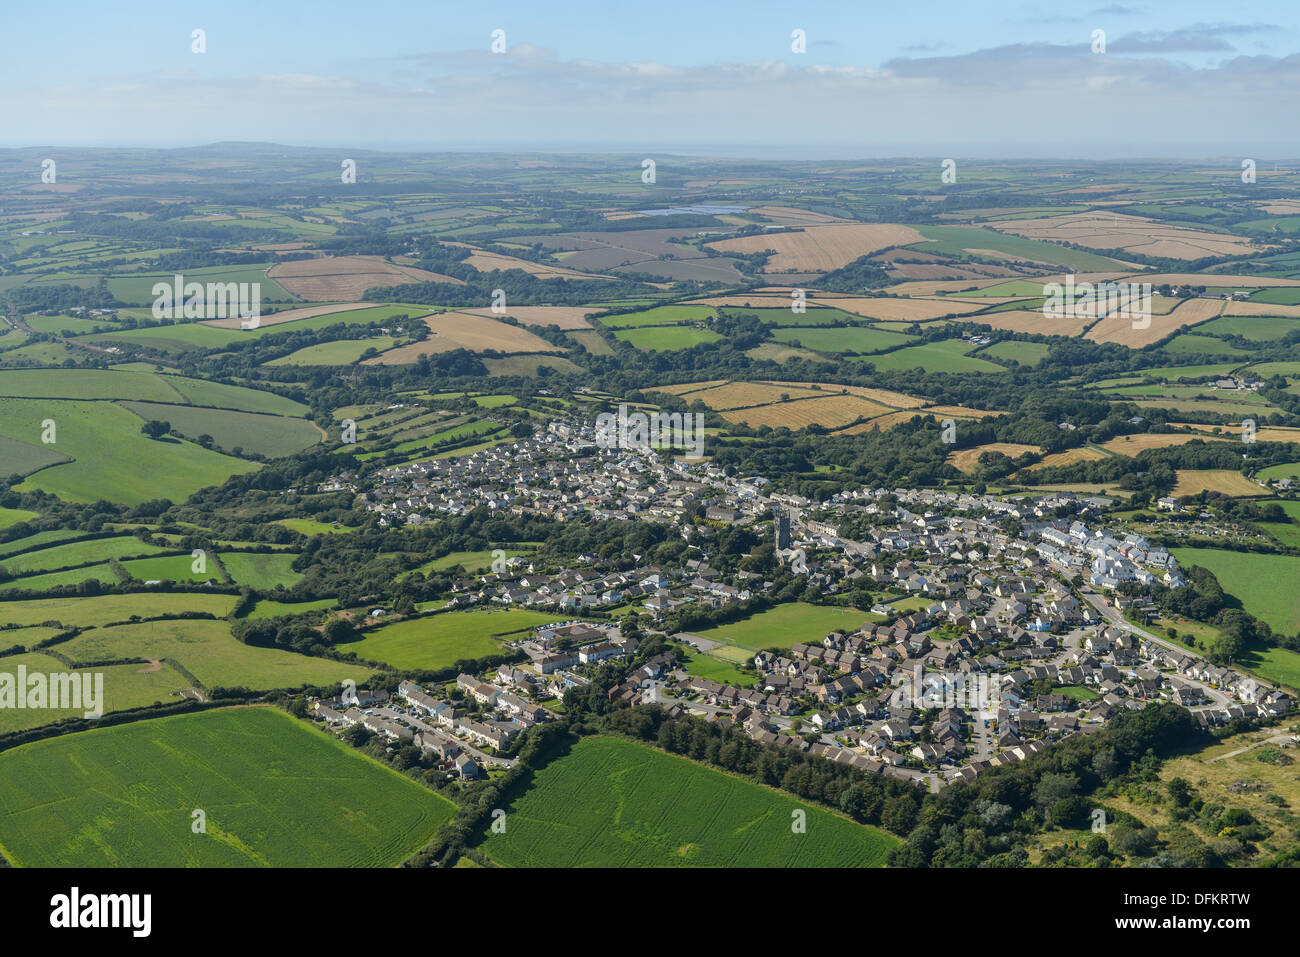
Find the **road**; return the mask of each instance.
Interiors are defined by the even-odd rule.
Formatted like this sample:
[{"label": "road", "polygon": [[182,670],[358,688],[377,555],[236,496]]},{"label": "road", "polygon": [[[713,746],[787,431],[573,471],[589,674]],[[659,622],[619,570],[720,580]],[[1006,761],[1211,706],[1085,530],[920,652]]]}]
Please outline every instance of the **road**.
[{"label": "road", "polygon": [[1292,735],[1288,733],[1274,735],[1249,745],[1215,757],[1207,759],[1205,763],[1212,763],[1236,756],[1266,744],[1284,744],[1292,741]]},{"label": "road", "polygon": [[508,769],[513,766],[513,761],[486,754],[441,728],[426,723],[410,714],[400,713],[387,706],[380,706],[372,709],[380,716],[388,720],[409,726],[420,731],[427,732],[453,743],[470,754],[482,765],[492,765]]},{"label": "road", "polygon": [[[1094,592],[1084,592],[1084,596],[1111,625],[1136,636],[1150,640],[1167,649],[1202,660],[1203,656],[1166,638],[1161,637],[1136,626],[1124,619],[1120,612],[1099,595]],[[1235,699],[1203,682],[1180,675],[1181,680],[1202,690],[1210,700],[1209,704],[1196,706],[1189,709],[1193,712],[1221,708],[1231,705]]]}]

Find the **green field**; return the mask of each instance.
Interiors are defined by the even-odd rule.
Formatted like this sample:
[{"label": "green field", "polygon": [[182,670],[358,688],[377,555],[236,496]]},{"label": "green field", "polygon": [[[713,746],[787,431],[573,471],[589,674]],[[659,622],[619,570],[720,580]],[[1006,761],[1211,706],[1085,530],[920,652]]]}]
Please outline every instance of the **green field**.
[{"label": "green field", "polygon": [[175,659],[206,687],[246,687],[257,690],[329,685],[351,678],[361,684],[368,672],[353,665],[328,659],[303,655],[279,649],[245,645],[234,638],[227,621],[198,619],[153,621],[92,629],[59,646],[59,651],[78,664],[121,658]]},{"label": "green field", "polygon": [[309,536],[320,534],[348,532],[348,527],[333,525],[310,519],[298,518],[276,520],[274,523],[304,535]]},{"label": "green field", "polygon": [[903,371],[919,367],[928,372],[1004,372],[1003,367],[983,359],[965,354],[978,347],[971,343],[958,339],[950,339],[904,348],[881,355],[873,355],[866,359],[880,371]]},{"label": "green field", "polygon": [[164,403],[179,403],[289,416],[302,416],[309,410],[306,406],[272,393],[177,375],[163,375],[150,372],[81,369],[30,370],[0,370],[0,396],[29,399],[61,399],[130,400]]},{"label": "green field", "polygon": [[1047,344],[1012,340],[1008,340],[995,343],[979,351],[976,356],[983,357],[991,357],[1007,360],[1014,360],[1025,366],[1036,366],[1048,357],[1050,348]]},{"label": "green field", "polygon": [[222,580],[219,570],[211,560],[206,561],[204,572],[193,571],[195,559],[188,553],[182,555],[162,556],[122,562],[122,566],[133,578],[143,582],[168,580],[177,582],[206,581],[210,579]]},{"label": "green field", "polygon": [[175,615],[188,611],[211,614],[220,618],[229,614],[238,599],[234,595],[136,592],[128,595],[111,595],[33,599],[0,602],[0,622],[24,625],[33,625],[52,622],[65,626],[90,627],[125,621],[133,616],[148,617]]},{"label": "green field", "polygon": [[106,585],[115,585],[119,580],[108,563],[104,562],[69,570],[32,575],[10,580],[0,585],[0,590],[8,590],[17,589],[42,591],[59,586],[76,585],[86,581],[98,581]]},{"label": "green field", "polygon": [[[266,274],[267,265],[237,265],[233,266],[216,266],[187,269],[184,274],[185,281],[224,283],[228,282],[245,283],[261,283],[261,298],[269,300],[290,300],[295,298]],[[155,283],[164,282],[171,286],[174,276],[169,273],[137,273],[108,279],[109,291],[122,302],[151,304],[156,300],[152,290]]]},{"label": "green field", "polygon": [[397,340],[390,336],[379,336],[374,338],[337,340],[306,347],[290,354],[270,361],[265,365],[272,366],[334,366],[349,365],[358,361],[367,350],[374,349],[379,353],[396,346]]},{"label": "green field", "polygon": [[789,648],[796,643],[819,643],[830,632],[856,632],[871,616],[862,610],[812,605],[800,601],[779,605],[739,621],[696,632],[701,637],[756,651],[771,647]]},{"label": "green field", "polygon": [[[431,572],[447,570],[459,565],[471,573],[485,571],[492,567],[494,548],[485,550],[453,552],[419,566],[418,570],[427,575]],[[513,548],[503,548],[505,558],[509,559],[526,555],[526,552]]]},{"label": "green field", "polygon": [[[178,701],[173,692],[189,687],[190,683],[171,667],[164,665],[157,670],[144,670],[141,664],[118,664],[71,670],[84,675],[102,674],[102,713]],[[0,733],[8,733],[46,725],[68,718],[85,718],[87,706],[76,708],[0,708]],[[0,673],[12,674],[16,683],[20,665],[26,667],[28,676],[35,674],[62,674],[70,671],[66,665],[53,657],[37,652],[0,657]],[[9,632],[0,632],[4,637]]]},{"label": "green field", "polygon": [[1242,654],[1233,662],[1253,671],[1267,680],[1284,684],[1293,689],[1300,690],[1300,653],[1282,648],[1253,644],[1248,646]]},{"label": "green field", "polygon": [[730,662],[724,661],[706,654],[694,653],[688,648],[684,649],[690,655],[684,668],[687,673],[698,677],[705,678],[738,687],[746,687],[754,683],[754,674],[744,672]]},{"label": "green field", "polygon": [[236,584],[247,585],[260,591],[270,591],[280,584],[289,589],[302,578],[302,574],[292,570],[291,566],[298,554],[281,552],[265,553],[222,552],[220,556],[221,561]]},{"label": "green field", "polygon": [[360,659],[382,662],[399,669],[418,670],[435,670],[447,667],[459,660],[475,660],[502,652],[501,642],[494,637],[555,622],[556,615],[526,610],[511,609],[499,611],[469,610],[443,613],[396,622],[367,631],[360,640],[338,646],[338,651],[355,653]]},{"label": "green field", "polygon": [[844,322],[851,323],[860,323],[864,321],[862,316],[837,308],[809,305],[804,313],[794,313],[790,307],[725,307],[718,309],[721,314],[727,316],[756,316],[761,322],[781,326],[815,327]]},{"label": "green field", "polygon": [[414,318],[439,311],[438,307],[389,305],[330,313],[286,323],[265,323],[253,330],[241,330],[207,326],[193,321],[98,334],[86,337],[87,341],[108,346],[130,344],[173,355],[191,351],[223,348],[231,344],[270,335],[319,329],[335,325],[359,325],[386,321],[404,315]]},{"label": "green field", "polygon": [[[42,490],[73,502],[92,502],[105,497],[131,506],[159,497],[181,502],[200,488],[219,484],[232,475],[255,470],[256,465],[172,438],[153,440],[140,433],[141,421],[134,413],[110,403],[38,399],[0,398],[0,435],[16,440],[44,454],[51,451],[71,461],[41,469],[16,487],[18,491]],[[45,420],[53,420],[55,443],[42,445]]]},{"label": "green field", "polygon": [[1250,350],[1242,349],[1210,336],[1191,333],[1185,333],[1177,336],[1163,347],[1166,352],[1176,354],[1200,354],[1247,357],[1253,354]]},{"label": "green field", "polygon": [[[1027,261],[1050,263],[1084,272],[1111,271],[1124,268],[1116,261],[1094,253],[1063,247],[1055,244],[1002,233],[991,229],[972,227],[928,226],[918,227],[918,231],[930,241],[915,244],[908,248],[942,255],[966,258],[969,250],[993,250]],[[1037,293],[1042,294],[1042,287],[1038,284]],[[993,295],[1007,295],[1000,292]]]},{"label": "green field", "polygon": [[[620,738],[598,737],[582,739],[565,755],[538,771],[527,791],[511,803],[505,833],[490,833],[481,846],[490,859],[512,867],[880,867],[897,840],[883,831],[858,824],[765,787],[685,759]],[[806,832],[792,832],[795,810],[805,811]]]},{"label": "green field", "polygon": [[9,573],[17,575],[100,562],[129,555],[138,556],[150,555],[163,551],[160,547],[144,543],[133,536],[117,536],[108,538],[100,538],[57,545],[9,557],[0,562]]},{"label": "green field", "polygon": [[787,344],[795,344],[818,352],[839,354],[849,352],[862,354],[883,351],[916,341],[915,337],[861,326],[840,327],[786,327],[775,330],[771,337],[776,341]]},{"label": "green field", "polygon": [[698,305],[665,305],[634,313],[603,317],[598,320],[601,324],[614,329],[625,329],[644,326],[653,326],[705,321],[712,318],[716,313],[714,307]]},{"label": "green field", "polygon": [[71,337],[102,331],[111,331],[117,324],[100,318],[90,319],[65,315],[49,316],[30,315],[25,317],[23,321],[35,331],[41,333]]},{"label": "green field", "polygon": [[33,648],[39,643],[60,634],[62,630],[57,627],[37,626],[15,627],[0,628],[0,651],[8,651],[18,647]]},{"label": "green field", "polygon": [[1300,463],[1285,463],[1264,468],[1255,473],[1255,477],[1261,480],[1276,480],[1284,478],[1290,478],[1300,482]]},{"label": "green field", "polygon": [[1300,581],[1300,557],[1242,552],[1208,548],[1172,548],[1171,552],[1182,566],[1200,565],[1213,573],[1227,593],[1239,599],[1246,610],[1265,621],[1275,630],[1293,634],[1300,629],[1300,588],[1292,587],[1293,583]]},{"label": "green field", "polygon": [[268,600],[263,600],[256,602],[253,608],[244,617],[255,619],[273,618],[280,616],[301,614],[306,612],[333,608],[337,604],[336,600],[327,598],[314,601],[296,602],[279,602]]},{"label": "green field", "polygon": [[1282,286],[1282,287],[1264,288],[1252,293],[1250,297],[1251,301],[1273,304],[1295,305],[1300,303],[1300,287],[1290,286]]},{"label": "green field", "polygon": [[1250,317],[1222,317],[1196,327],[1198,332],[1207,335],[1240,336],[1247,339],[1258,341],[1271,341],[1283,338],[1287,334],[1300,328],[1300,322],[1293,318],[1256,316]]},{"label": "green field", "polygon": [[670,351],[686,349],[699,344],[717,341],[722,338],[717,332],[688,326],[656,326],[651,327],[627,329],[616,333],[616,338],[630,344],[639,349],[650,351]]},{"label": "green field", "polygon": [[13,509],[0,507],[0,531],[7,529],[21,522],[26,522],[39,517],[38,513],[20,509]]},{"label": "green field", "polygon": [[[417,452],[447,443],[453,444],[462,439],[490,434],[500,429],[499,422],[472,420],[437,431],[431,434],[399,443],[387,449],[362,453],[358,455],[358,460],[365,461],[375,457]],[[366,435],[360,427],[358,431],[359,436]]]},{"label": "green field", "polygon": [[[436,830],[456,813],[455,804],[273,708],[225,709],[146,721],[30,743],[0,754],[0,850],[17,866],[107,867],[178,866],[393,867],[430,840]],[[193,809],[206,813],[206,833],[193,833]]]},{"label": "green field", "polygon": [[138,415],[143,420],[160,420],[168,422],[174,430],[193,442],[205,434],[210,436],[218,448],[228,451],[252,452],[271,458],[286,457],[321,442],[322,432],[309,421],[301,418],[226,410],[130,401],[118,403]]},{"label": "green field", "polygon": [[[1253,641],[1234,660],[1232,664],[1248,669],[1265,680],[1287,685],[1293,689],[1300,689],[1300,653],[1281,648],[1265,646]],[[1209,642],[1222,634],[1222,630],[1213,624],[1179,618],[1174,620],[1161,616],[1156,622],[1163,630],[1173,626],[1177,631],[1179,637],[1169,639],[1180,645],[1195,650],[1205,650]]]},{"label": "green field", "polygon": [[1291,522],[1259,522],[1255,524],[1282,544],[1287,546],[1300,548],[1300,501],[1290,500],[1277,503],[1292,520]]}]

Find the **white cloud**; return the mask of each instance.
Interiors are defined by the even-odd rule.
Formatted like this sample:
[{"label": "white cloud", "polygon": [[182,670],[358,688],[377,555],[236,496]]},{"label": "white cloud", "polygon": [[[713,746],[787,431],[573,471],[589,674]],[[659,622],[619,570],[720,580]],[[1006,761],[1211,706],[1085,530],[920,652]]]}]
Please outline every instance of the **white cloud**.
[{"label": "white cloud", "polygon": [[56,88],[11,97],[10,142],[83,144],[132,142],[177,145],[236,139],[383,149],[395,144],[465,148],[684,148],[755,153],[760,145],[788,155],[1123,156],[1247,154],[1300,155],[1295,133],[1277,119],[1300,113],[1300,57],[1236,56],[1214,66],[1194,67],[1159,55],[1097,56],[1082,42],[1076,45],[1020,44],[952,56],[897,58],[880,68],[767,62],[672,66],[654,62],[609,63],[587,59],[561,60],[554,51],[518,43],[504,56],[482,49],[393,60],[387,80],[362,82],[346,76],[287,73],[227,79],[178,70],[118,76],[92,89]]}]

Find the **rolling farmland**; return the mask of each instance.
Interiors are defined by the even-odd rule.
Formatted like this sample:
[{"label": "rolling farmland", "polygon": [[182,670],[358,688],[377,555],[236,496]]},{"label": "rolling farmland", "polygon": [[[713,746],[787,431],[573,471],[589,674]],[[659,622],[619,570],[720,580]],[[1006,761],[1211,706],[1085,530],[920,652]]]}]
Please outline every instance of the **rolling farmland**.
[{"label": "rolling farmland", "polygon": [[[51,867],[215,866],[219,867],[394,866],[430,839],[439,825],[454,816],[455,804],[270,707],[217,710],[83,732],[65,738],[37,741],[0,754],[0,845],[6,857],[20,866]],[[191,810],[198,807],[206,813],[206,833],[193,832]]]},{"label": "rolling farmland", "polygon": [[[880,867],[896,839],[882,831],[860,825],[761,786],[627,740],[599,737],[581,740],[569,754],[554,761],[537,773],[534,785],[510,805],[506,834],[490,834],[481,848],[492,859],[513,867],[722,867],[741,864],[753,867]],[[792,834],[790,812],[801,809],[807,814],[807,833]]]}]

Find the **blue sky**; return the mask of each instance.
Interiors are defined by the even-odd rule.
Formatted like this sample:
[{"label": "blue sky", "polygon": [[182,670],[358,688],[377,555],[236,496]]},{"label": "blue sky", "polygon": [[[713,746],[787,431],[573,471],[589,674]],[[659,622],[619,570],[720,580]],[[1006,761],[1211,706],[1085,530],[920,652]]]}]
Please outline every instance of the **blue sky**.
[{"label": "blue sky", "polygon": [[[1300,156],[1300,7],[1293,2],[1049,3],[710,2],[454,4],[442,1],[370,4],[330,0],[233,0],[219,4],[120,0],[113,3],[12,4],[0,37],[0,79],[7,93],[0,111],[0,145],[190,145],[231,139],[375,149],[673,150],[790,157],[948,156],[1131,157]],[[206,30],[207,53],[191,53],[191,30]],[[506,30],[507,54],[488,50],[494,29]],[[791,52],[791,30],[806,31],[807,53]],[[1094,29],[1106,32],[1106,54],[1090,50]]]}]

